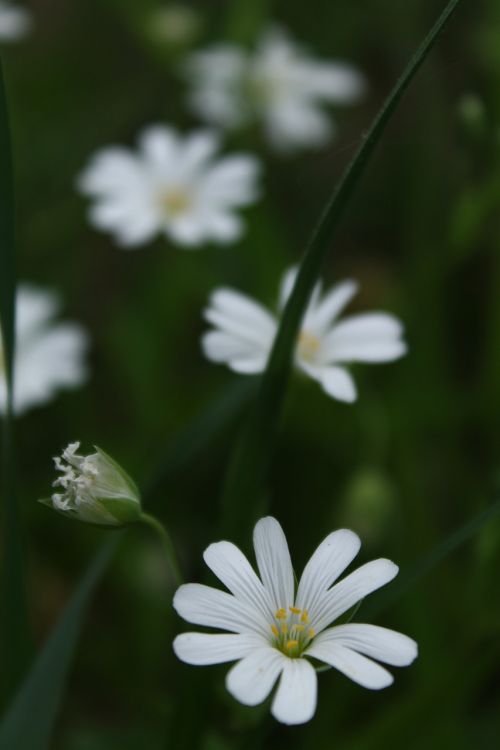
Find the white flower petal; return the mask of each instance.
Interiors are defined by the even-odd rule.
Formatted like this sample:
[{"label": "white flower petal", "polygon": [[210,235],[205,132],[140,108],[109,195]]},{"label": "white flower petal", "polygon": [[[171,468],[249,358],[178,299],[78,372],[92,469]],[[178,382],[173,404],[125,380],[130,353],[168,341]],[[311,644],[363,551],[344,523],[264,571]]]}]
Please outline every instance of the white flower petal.
[{"label": "white flower petal", "polygon": [[393,677],[389,672],[373,661],[338,643],[330,642],[320,642],[319,637],[307,651],[307,655],[312,656],[330,665],[355,682],[366,688],[376,690],[384,688],[393,683]]},{"label": "white flower petal", "polygon": [[155,167],[161,164],[168,164],[179,156],[180,148],[180,141],[176,132],[171,128],[160,125],[152,125],[143,130],[138,139],[139,148],[143,155],[149,163]]},{"label": "white flower petal", "polygon": [[256,650],[236,664],[228,673],[226,679],[226,687],[233,697],[245,705],[254,706],[263,702],[269,694],[288,660],[282,653],[271,647],[265,647]]},{"label": "white flower petal", "polygon": [[379,661],[395,666],[406,666],[412,663],[418,654],[418,647],[416,642],[404,634],[382,627],[369,624],[349,623],[331,628],[320,634],[314,643],[337,643]]},{"label": "white flower petal", "polygon": [[185,633],[176,637],[173,643],[173,648],[177,657],[184,662],[192,665],[203,666],[234,661],[242,658],[253,652],[257,648],[262,646],[262,640],[259,636],[238,634],[219,634]]},{"label": "white flower petal", "polygon": [[235,214],[220,211],[219,213],[214,212],[205,217],[205,224],[207,233],[212,239],[220,244],[226,244],[234,242],[241,237],[244,231],[244,223],[240,217]]},{"label": "white flower petal", "polygon": [[207,162],[214,157],[220,146],[220,140],[218,136],[215,132],[207,130],[200,130],[194,132],[186,139],[182,155],[182,161],[184,169],[190,174],[195,173],[203,167],[207,167]]},{"label": "white flower petal", "polygon": [[[267,342],[270,335],[274,336],[276,329],[275,319],[267,309],[246,295],[228,288],[218,288],[210,297],[210,308],[204,313],[207,320],[224,329],[255,340]],[[210,311],[218,312],[218,317]]]},{"label": "white flower petal", "polygon": [[239,154],[221,159],[208,170],[202,181],[200,188],[205,198],[214,206],[222,205],[228,207],[245,206],[257,199],[257,179],[260,173],[260,163],[255,157]]},{"label": "white flower petal", "polygon": [[329,366],[311,365],[307,362],[299,359],[298,363],[301,369],[305,371],[308,375],[319,382],[326,393],[336,399],[346,403],[353,403],[357,397],[357,390],[353,379],[349,372],[343,367]]},{"label": "white flower petal", "polygon": [[308,313],[308,324],[311,325],[313,332],[318,333],[323,333],[333,322],[356,294],[359,288],[358,282],[351,280],[346,280],[334,286],[314,308]]},{"label": "white flower petal", "polygon": [[317,675],[311,664],[305,659],[299,658],[297,659],[286,659],[279,685],[274,698],[271,711],[274,717],[279,721],[288,725],[298,725],[308,721],[314,716],[317,700]]},{"label": "white flower petal", "polygon": [[260,612],[264,618],[268,618],[271,624],[274,613],[272,603],[266,590],[244,554],[232,543],[226,541],[210,544],[204,553],[204,560],[209,567],[234,596]]},{"label": "white flower petal", "polygon": [[326,592],[321,598],[317,609],[311,614],[311,623],[317,634],[366,596],[389,582],[397,575],[399,568],[392,561],[381,558],[367,563],[356,570]]},{"label": "white flower petal", "polygon": [[339,322],[325,339],[324,344],[325,358],[329,361],[353,361],[376,362],[391,361],[400,357],[406,352],[406,346],[400,339],[403,332],[403,327],[400,321],[394,316],[383,313],[369,313],[351,317]]},{"label": "white flower petal", "polygon": [[269,625],[259,613],[230,594],[201,584],[184,584],[177,590],[173,601],[173,605],[179,615],[188,622],[202,626],[211,627],[236,633],[255,633],[268,637]]},{"label": "white flower petal", "polygon": [[294,575],[288,547],[285,535],[278,521],[272,517],[265,517],[256,524],[254,531],[254,545],[257,562],[262,582],[271,596],[273,605],[277,610],[284,607],[287,611],[294,601]]},{"label": "white flower petal", "polygon": [[[220,331],[212,331],[203,335],[202,340],[202,348],[205,355],[210,361],[221,363],[225,363],[237,371],[243,371],[249,373],[261,372],[264,367],[267,360],[268,353],[263,351],[259,345]],[[238,369],[238,363],[245,363],[246,369]]]},{"label": "white flower petal", "polygon": [[315,608],[319,598],[334,582],[343,572],[356,556],[359,551],[361,543],[359,538],[353,531],[342,529],[331,533],[326,538],[318,547],[308,562],[300,579],[296,600],[296,606],[301,609],[305,609],[312,612]]}]

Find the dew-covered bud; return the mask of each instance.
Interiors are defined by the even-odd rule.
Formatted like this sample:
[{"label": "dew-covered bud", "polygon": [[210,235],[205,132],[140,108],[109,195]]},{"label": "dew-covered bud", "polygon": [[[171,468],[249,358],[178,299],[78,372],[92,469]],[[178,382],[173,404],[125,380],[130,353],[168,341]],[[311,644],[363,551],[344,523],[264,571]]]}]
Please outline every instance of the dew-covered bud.
[{"label": "dew-covered bud", "polygon": [[61,456],[54,458],[55,468],[62,474],[54,481],[53,486],[62,489],[49,498],[41,500],[42,503],[71,518],[96,525],[115,527],[137,522],[141,515],[141,501],[138,488],[122,467],[97,446],[96,452],[86,456],[77,454],[80,444],[76,442],[68,445]]}]

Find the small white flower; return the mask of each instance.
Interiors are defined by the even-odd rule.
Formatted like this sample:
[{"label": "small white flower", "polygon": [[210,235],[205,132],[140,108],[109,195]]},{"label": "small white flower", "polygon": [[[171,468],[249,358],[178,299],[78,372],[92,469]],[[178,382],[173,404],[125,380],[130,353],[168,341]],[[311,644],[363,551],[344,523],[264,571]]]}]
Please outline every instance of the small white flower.
[{"label": "small white flower", "polygon": [[78,185],[80,191],[96,199],[90,213],[90,221],[96,227],[113,233],[119,245],[130,248],[146,243],[159,233],[163,233],[174,243],[189,248],[194,248],[206,242],[225,244],[233,242],[241,236],[244,230],[244,225],[236,210],[255,201],[257,197],[256,183],[259,169],[258,161],[252,156],[240,154],[215,159],[219,145],[218,138],[209,131],[197,131],[184,138],[168,127],[156,126],[145,130],[139,137],[139,154],[120,147],[107,148],[97,153],[79,178]]},{"label": "small white flower", "polygon": [[226,677],[226,688],[242,704],[253,706],[263,702],[281,677],[271,708],[273,716],[284,724],[301,724],[311,719],[316,709],[317,677],[311,659],[320,661],[338,670],[361,686],[375,690],[387,687],[393,682],[393,676],[376,662],[397,666],[407,666],[417,657],[417,644],[405,635],[374,625],[353,623],[328,627],[369,594],[392,580],[398,574],[398,566],[386,559],[378,559],[363,565],[338,583],[335,583],[360,550],[360,540],[354,532],[342,529],[328,535],[307,563],[297,588],[286,539],[281,527],[274,518],[268,517],[258,521],[254,531],[254,547],[260,579],[240,550],[230,542],[224,541],[210,545],[204,553],[205,562],[231,593],[200,584],[188,584],[180,587],[174,596],[174,606],[179,615],[190,623],[229,632],[215,634],[187,633],[177,636],[173,644],[176,655],[188,664],[205,665],[237,661]]},{"label": "small white flower", "polygon": [[71,518],[94,524],[109,526],[119,526],[137,521],[141,513],[141,503],[138,488],[125,471],[109,456],[99,448],[92,454],[85,456],[77,454],[80,444],[76,442],[68,445],[60,457],[54,457],[55,468],[62,474],[54,481],[53,486],[62,488],[62,492],[54,493],[51,498],[39,501]]},{"label": "small white flower", "polygon": [[192,54],[184,68],[193,88],[190,98],[192,109],[204,119],[222,128],[234,129],[253,121],[261,121],[270,143],[278,150],[289,150],[300,147],[322,145],[333,135],[332,120],[323,109],[324,104],[350,104],[358,101],[364,90],[364,79],[352,66],[341,62],[321,62],[312,58],[298,46],[280,29],[273,28],[263,33],[254,52],[249,54],[242,48],[231,45],[220,45]]},{"label": "small white flower", "polygon": [[26,35],[30,30],[32,23],[30,14],[26,9],[9,4],[11,3],[0,1],[0,41],[17,41]]},{"label": "small white flower", "polygon": [[[353,402],[357,397],[355,383],[343,364],[354,362],[380,363],[397,359],[405,354],[406,346],[402,338],[403,330],[401,322],[392,315],[379,312],[354,315],[339,321],[339,315],[359,288],[356,282],[347,280],[337,285],[322,297],[320,283],[316,287],[302,322],[295,353],[295,363],[297,368],[319,382],[325,392],[340,401]],[[211,295],[208,308],[204,312],[204,318],[216,328],[203,336],[202,345],[206,357],[212,361],[226,364],[235,372],[248,374],[259,373],[265,369],[278,327],[278,320],[273,314],[255,301],[232,289],[220,288]],[[279,307],[281,313],[294,284],[297,269],[292,269],[285,274],[282,282]]]},{"label": "small white flower", "polygon": [[[83,362],[84,353],[87,347],[87,335],[81,327],[74,323],[57,323],[52,321],[59,308],[57,296],[53,293],[24,283],[18,290],[16,312],[16,353],[14,395],[15,411],[19,414],[34,406],[43,404],[51,400],[59,389],[76,387],[82,384],[88,375]],[[5,412],[6,400],[6,386],[2,343],[0,334],[0,413]]]}]

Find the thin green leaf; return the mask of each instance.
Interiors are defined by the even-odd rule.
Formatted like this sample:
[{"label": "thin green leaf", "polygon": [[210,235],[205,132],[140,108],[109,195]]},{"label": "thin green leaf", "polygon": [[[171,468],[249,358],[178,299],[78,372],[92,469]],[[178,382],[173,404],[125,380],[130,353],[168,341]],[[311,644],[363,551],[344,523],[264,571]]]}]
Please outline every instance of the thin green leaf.
[{"label": "thin green leaf", "polygon": [[462,545],[471,539],[488,524],[491,520],[500,515],[500,498],[458,529],[451,533],[446,539],[431,550],[425,553],[410,566],[402,572],[391,586],[380,593],[376,600],[368,603],[363,608],[363,616],[374,617],[389,606],[408,590],[412,588],[422,579]]},{"label": "thin green leaf", "polygon": [[31,652],[31,642],[26,603],[24,576],[24,566],[19,516],[15,493],[15,465],[13,403],[13,381],[15,342],[15,294],[16,290],[13,174],[8,110],[2,64],[0,59],[0,331],[1,335],[0,366],[4,371],[7,393],[5,412],[3,420],[2,464],[2,519],[3,553],[1,581],[1,590],[3,661],[3,697],[10,696],[28,664]]},{"label": "thin green leaf", "polygon": [[7,712],[0,726],[0,750],[50,750],[54,722],[64,691],[69,669],[80,633],[84,616],[90,600],[99,581],[118,544],[118,540],[115,536],[104,544],[67,606],[63,615],[37,659],[28,677]]},{"label": "thin green leaf", "polygon": [[295,284],[285,309],[266,370],[261,380],[260,391],[248,423],[236,447],[227,477],[223,495],[223,507],[226,529],[237,539],[242,537],[255,515],[255,505],[261,498],[290,373],[293,353],[300,324],[313,289],[318,279],[322,264],[331,246],[333,236],[347,204],[400,100],[423,63],[461,0],[451,0],[413,57],[379,112],[329,201],[314,233],[301,263]]}]

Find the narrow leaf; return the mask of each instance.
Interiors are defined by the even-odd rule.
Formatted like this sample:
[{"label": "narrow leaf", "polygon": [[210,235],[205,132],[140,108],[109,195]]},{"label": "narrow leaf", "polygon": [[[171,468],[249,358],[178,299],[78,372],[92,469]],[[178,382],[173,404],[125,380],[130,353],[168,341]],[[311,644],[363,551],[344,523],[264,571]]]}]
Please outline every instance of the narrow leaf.
[{"label": "narrow leaf", "polygon": [[227,477],[223,495],[223,509],[227,531],[240,538],[253,520],[255,505],[261,498],[290,372],[293,353],[301,321],[315,284],[318,279],[322,264],[330,248],[334,234],[348,202],[401,98],[424,61],[461,0],[451,0],[411,60],[381,109],[334,192],[325,209],[302,260],[294,287],[286,306],[265,373],[262,377],[259,394],[248,423],[235,450]]},{"label": "narrow leaf", "polygon": [[55,719],[64,691],[69,670],[81,629],[84,616],[90,600],[99,581],[118,544],[118,539],[114,537],[105,543],[67,606],[63,615],[37,659],[27,679],[6,714],[0,726],[0,750],[49,750]]},{"label": "narrow leaf", "polygon": [[1,487],[2,555],[0,584],[1,588],[0,600],[2,615],[1,625],[3,650],[3,698],[11,695],[28,663],[31,651],[30,629],[28,623],[24,577],[24,566],[19,516],[15,493],[15,463],[13,409],[13,386],[15,339],[15,294],[16,290],[13,175],[8,111],[1,58],[0,60],[0,335],[0,370],[3,370],[7,392],[2,435],[2,474]]},{"label": "narrow leaf", "polygon": [[392,585],[380,593],[376,600],[367,603],[363,608],[363,616],[372,617],[376,616],[404,594],[408,590],[412,588],[450,555],[462,545],[471,539],[478,533],[492,520],[500,515],[500,499],[498,499],[462,526],[453,532],[443,541],[431,550],[425,553],[410,566],[402,571]]}]

